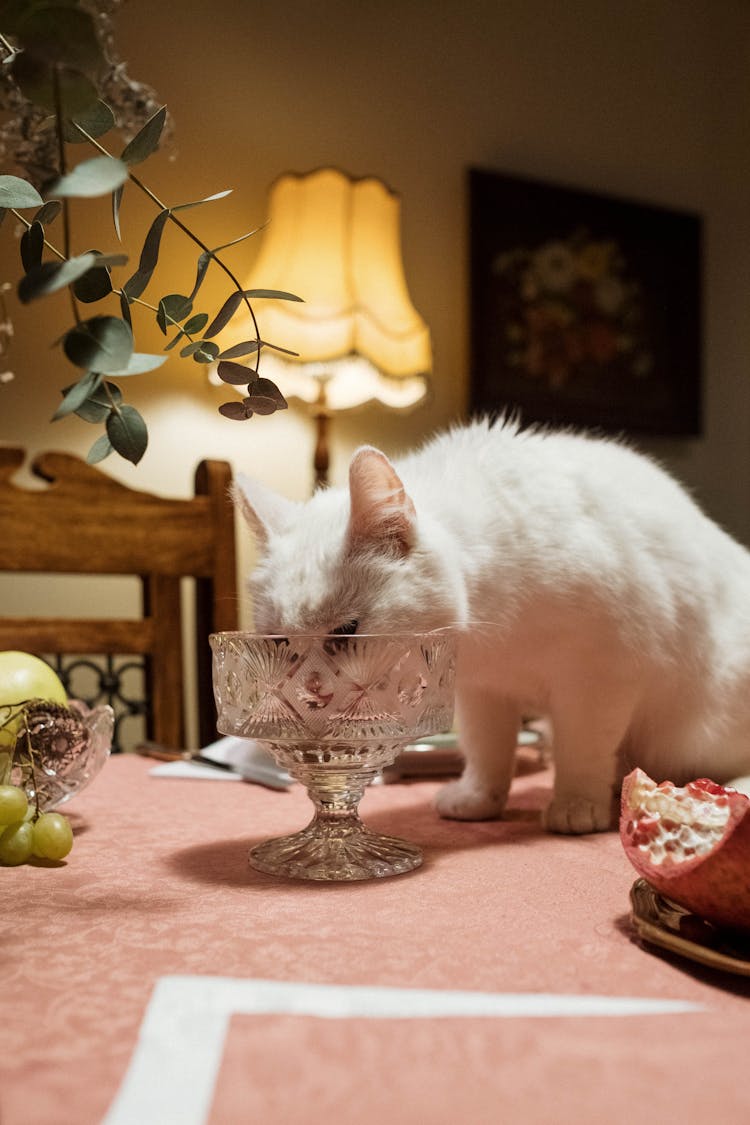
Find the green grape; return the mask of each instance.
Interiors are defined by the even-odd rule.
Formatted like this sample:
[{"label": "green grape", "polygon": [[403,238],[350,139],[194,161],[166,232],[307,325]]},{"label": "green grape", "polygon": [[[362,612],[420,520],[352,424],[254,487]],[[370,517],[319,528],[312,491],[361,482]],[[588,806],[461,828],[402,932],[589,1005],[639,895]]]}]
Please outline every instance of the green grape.
[{"label": "green grape", "polygon": [[33,825],[33,852],[36,857],[57,860],[65,858],[71,850],[73,845],[73,833],[69,820],[60,813],[51,812],[40,815]]},{"label": "green grape", "polygon": [[19,865],[26,862],[32,854],[33,846],[33,824],[24,820],[5,827],[0,836],[0,864],[11,866]]},{"label": "green grape", "polygon": [[18,786],[9,785],[0,785],[0,825],[9,825],[24,819],[28,807],[28,803],[25,791]]}]

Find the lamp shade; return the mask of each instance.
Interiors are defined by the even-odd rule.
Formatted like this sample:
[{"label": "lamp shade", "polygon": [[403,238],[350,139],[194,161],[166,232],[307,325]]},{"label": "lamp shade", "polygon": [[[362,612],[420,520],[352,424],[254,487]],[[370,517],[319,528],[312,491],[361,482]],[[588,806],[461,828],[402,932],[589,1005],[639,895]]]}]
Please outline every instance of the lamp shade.
[{"label": "lamp shade", "polygon": [[278,383],[285,396],[315,402],[323,380],[329,409],[345,411],[374,400],[397,410],[412,407],[425,398],[431,366],[430,331],[411,303],[400,254],[400,198],[375,177],[354,179],[331,167],[304,174],[284,174],[272,184],[264,238],[247,287],[288,291],[302,298],[302,303],[258,298],[253,301],[262,340],[299,353],[297,358],[283,356],[266,347],[261,362],[262,373]]}]

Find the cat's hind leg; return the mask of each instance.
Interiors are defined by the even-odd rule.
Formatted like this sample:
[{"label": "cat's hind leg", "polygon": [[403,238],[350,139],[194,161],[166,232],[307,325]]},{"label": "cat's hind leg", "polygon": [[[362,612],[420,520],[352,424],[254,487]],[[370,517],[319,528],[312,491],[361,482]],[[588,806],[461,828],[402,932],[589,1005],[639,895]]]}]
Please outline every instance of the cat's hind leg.
[{"label": "cat's hind leg", "polygon": [[517,705],[471,683],[463,683],[457,691],[456,704],[460,745],[465,758],[465,766],[461,778],[443,787],[436,797],[436,808],[442,817],[462,820],[480,820],[500,817],[504,810],[514,770],[514,761],[521,716]]}]

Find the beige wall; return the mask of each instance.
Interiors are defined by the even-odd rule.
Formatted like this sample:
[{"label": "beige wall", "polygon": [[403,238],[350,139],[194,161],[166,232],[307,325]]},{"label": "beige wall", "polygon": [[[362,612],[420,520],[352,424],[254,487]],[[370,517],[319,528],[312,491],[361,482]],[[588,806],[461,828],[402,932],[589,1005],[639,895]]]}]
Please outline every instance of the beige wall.
[{"label": "beige wall", "polygon": [[[190,214],[197,230],[215,245],[263,222],[266,187],[279,172],[335,164],[354,174],[379,174],[402,193],[404,257],[413,300],[432,329],[435,357],[433,402],[406,418],[370,412],[336,422],[333,438],[333,478],[342,479],[350,450],[363,439],[397,451],[463,413],[468,355],[467,326],[466,169],[480,165],[698,211],[706,217],[705,435],[699,440],[650,442],[649,447],[670,464],[719,520],[745,540],[750,540],[750,317],[750,252],[747,217],[750,194],[750,7],[745,0],[483,0],[318,0],[194,0],[190,5],[128,0],[118,18],[122,50],[132,74],[152,83],[175,116],[177,160],[159,155],[142,168],[144,178],[166,202],[180,202],[232,186],[232,197]],[[194,466],[202,456],[223,457],[296,498],[308,492],[311,429],[301,410],[238,425],[215,414],[226,392],[207,386],[199,366],[172,358],[161,372],[129,380],[126,391],[148,418],[152,444],[137,470],[112,457],[105,468],[130,483],[175,494],[189,493]],[[66,301],[49,299],[26,309],[11,304],[18,335],[12,359],[18,379],[0,390],[0,439],[20,442],[32,450],[50,446],[84,452],[96,434],[77,420],[47,425],[71,369],[49,345],[69,322]],[[170,234],[157,298],[192,275],[194,256],[185,242]],[[131,192],[122,212],[127,246],[135,256],[150,209]],[[115,248],[104,204],[100,226],[77,227],[75,250]],[[15,249],[5,228],[2,233],[3,276],[14,277]],[[256,253],[251,241],[232,251],[231,262],[242,272]],[[149,328],[139,348],[160,347],[160,333]],[[250,545],[243,539],[242,566],[250,565]],[[226,291],[213,284],[215,306]],[[7,584],[0,589],[3,606],[10,597]]]}]

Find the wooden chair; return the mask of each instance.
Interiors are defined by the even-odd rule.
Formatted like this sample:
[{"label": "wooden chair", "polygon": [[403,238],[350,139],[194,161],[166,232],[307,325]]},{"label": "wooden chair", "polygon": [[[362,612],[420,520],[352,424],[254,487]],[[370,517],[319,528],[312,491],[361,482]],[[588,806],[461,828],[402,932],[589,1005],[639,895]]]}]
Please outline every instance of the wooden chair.
[{"label": "wooden chair", "polygon": [[[134,575],[140,579],[142,595],[141,619],[92,619],[0,617],[0,650],[15,649],[52,657],[62,654],[133,654],[143,659],[146,694],[147,738],[175,750],[185,746],[181,577],[195,578],[195,640],[199,744],[203,746],[217,738],[208,636],[211,631],[237,628],[236,567],[234,513],[230,497],[231,469],[227,462],[206,460],[197,465],[193,498],[170,499],[129,488],[71,453],[45,452],[34,458],[30,470],[50,485],[43,490],[21,487],[10,480],[25,458],[22,448],[0,447],[0,570],[57,574]],[[55,665],[66,679],[59,659]]]}]

